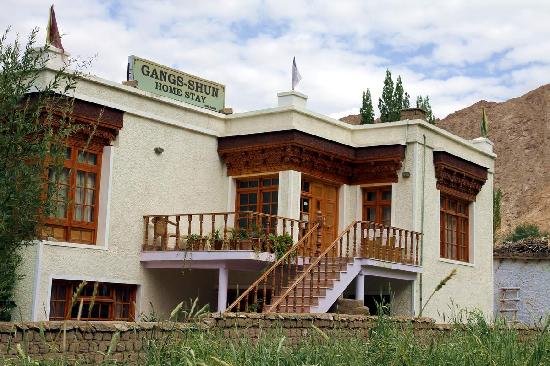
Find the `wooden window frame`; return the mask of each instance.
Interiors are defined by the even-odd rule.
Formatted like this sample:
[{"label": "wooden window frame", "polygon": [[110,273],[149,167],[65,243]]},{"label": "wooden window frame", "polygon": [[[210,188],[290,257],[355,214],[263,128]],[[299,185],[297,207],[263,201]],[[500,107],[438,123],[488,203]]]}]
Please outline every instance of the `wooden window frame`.
[{"label": "wooden window frame", "polygon": [[[393,193],[391,185],[387,185],[383,186],[363,187],[362,190],[362,219],[366,221],[367,219],[367,209],[371,208],[375,208],[375,215],[377,219],[376,223],[384,224],[383,220],[383,216],[384,208],[390,207],[390,222],[386,224],[390,226],[392,225],[391,218],[392,200],[391,196]],[[375,192],[375,201],[368,201],[367,199],[369,192]],[[390,192],[390,200],[383,200],[383,193],[388,191]]]},{"label": "wooden window frame", "polygon": [[[111,321],[115,320],[126,321],[135,321],[135,317],[137,292],[137,285],[113,283],[99,282],[99,286],[107,286],[111,292],[109,296],[96,296],[94,300],[94,307],[104,305],[108,306],[108,317],[89,317],[88,314],[81,314],[80,320],[95,321]],[[72,316],[73,309],[78,309],[81,301],[88,304],[92,301],[92,296],[79,296],[71,309],[70,307],[71,299],[81,281],[53,279],[51,287],[49,320],[74,320],[77,318]],[[52,303],[63,303],[63,317],[52,316]],[[66,285],[64,299],[54,299],[53,295],[56,286]],[[128,317],[116,317],[116,305],[128,305]],[[117,291],[122,291],[129,290],[129,302],[117,301]],[[95,282],[88,282],[86,286],[94,286]]]},{"label": "wooden window frame", "polygon": [[[441,193],[440,200],[440,257],[446,259],[469,263],[470,261],[470,223],[469,216],[470,202],[451,195]],[[454,232],[456,239],[456,244],[447,242],[447,238],[446,234],[447,230],[449,217],[456,217],[456,228]],[[456,210],[450,207],[452,201],[456,202]],[[464,209],[460,212],[459,208],[461,204]],[[453,247],[456,247],[455,255],[453,255]]]},{"label": "wooden window frame", "polygon": [[[101,173],[102,167],[102,158],[103,148],[96,146],[86,146],[82,141],[70,141],[65,145],[71,149],[71,154],[70,159],[65,159],[63,167],[69,169],[69,190],[67,210],[67,219],[51,217],[44,217],[45,232],[43,236],[48,237],[47,232],[49,228],[57,227],[58,228],[62,227],[65,232],[64,239],[65,242],[84,244],[95,245],[97,241],[98,222],[99,214]],[[74,219],[76,188],[77,171],[96,174],[95,185],[95,195],[93,204],[94,210],[92,222],[78,221]],[[92,240],[90,241],[71,239],[71,233],[72,229],[80,229],[92,231]],[[81,151],[87,153],[92,153],[96,155],[96,166],[78,162],[78,155]],[[84,190],[84,198],[87,196]],[[83,205],[83,213],[85,205]]]},{"label": "wooden window frame", "polygon": [[[257,193],[257,200],[256,205],[257,209],[256,212],[263,213],[263,204],[264,206],[263,193],[270,193],[279,191],[279,179],[278,175],[271,175],[267,176],[255,176],[243,178],[236,178],[236,196],[235,211],[240,212],[241,211],[240,195],[244,193]],[[239,182],[250,181],[254,180],[258,180],[258,185],[255,187],[247,188],[243,188],[239,187]],[[268,186],[264,186],[264,179],[277,179],[277,184],[272,184]],[[278,211],[278,201],[277,204],[277,212],[273,214],[270,206],[270,215],[277,215]],[[273,202],[269,202],[270,205],[273,205]]]}]

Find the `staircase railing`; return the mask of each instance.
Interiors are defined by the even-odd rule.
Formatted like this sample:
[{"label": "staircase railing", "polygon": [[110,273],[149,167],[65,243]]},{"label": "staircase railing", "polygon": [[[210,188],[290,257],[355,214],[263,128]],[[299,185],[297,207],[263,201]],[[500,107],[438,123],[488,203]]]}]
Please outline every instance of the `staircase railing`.
[{"label": "staircase railing", "polygon": [[[297,298],[301,298],[299,302],[303,307],[306,299],[308,304],[313,304],[315,295],[321,293],[322,286],[328,286],[329,280],[335,278],[336,274],[347,267],[354,257],[371,258],[419,265],[419,245],[421,234],[368,221],[355,221],[346,227],[332,243],[317,257],[309,265],[266,311],[268,313],[280,310],[280,306],[284,304],[285,312],[295,312],[297,308]],[[292,293],[292,299],[289,304],[289,297]],[[307,289],[309,294],[305,295]]]},{"label": "staircase railing", "polygon": [[280,294],[282,288],[289,284],[290,280],[297,274],[299,270],[305,266],[311,257],[315,256],[316,246],[312,241],[320,238],[320,232],[322,223],[322,219],[319,217],[312,227],[280,258],[268,269],[226,309],[226,312],[236,311],[249,312],[263,312],[270,306],[272,299]]}]

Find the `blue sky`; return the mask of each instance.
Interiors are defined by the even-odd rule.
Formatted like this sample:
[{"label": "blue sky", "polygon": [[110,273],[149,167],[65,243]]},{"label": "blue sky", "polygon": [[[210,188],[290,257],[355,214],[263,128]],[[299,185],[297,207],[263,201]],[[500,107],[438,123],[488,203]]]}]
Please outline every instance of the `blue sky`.
[{"label": "blue sky", "polygon": [[[226,104],[238,111],[266,108],[276,105],[276,93],[290,89],[291,58],[295,55],[302,79],[297,89],[309,96],[308,107],[314,111],[336,117],[358,112],[362,91],[369,87],[376,102],[379,97],[386,68],[402,76],[405,87],[413,99],[419,94],[429,95],[437,117],[444,117],[481,99],[499,101],[520,95],[550,81],[550,2],[525,0],[521,1],[452,1],[299,1],[295,0],[187,1],[142,1],[73,0],[54,2],[65,49],[73,56],[93,60],[89,73],[115,81],[124,80],[127,56],[135,54],[226,85]],[[35,25],[41,28],[39,42],[43,42],[49,4],[38,0],[2,0],[2,9],[11,9],[0,14],[0,25],[12,27],[12,36],[17,33],[24,38]]]}]

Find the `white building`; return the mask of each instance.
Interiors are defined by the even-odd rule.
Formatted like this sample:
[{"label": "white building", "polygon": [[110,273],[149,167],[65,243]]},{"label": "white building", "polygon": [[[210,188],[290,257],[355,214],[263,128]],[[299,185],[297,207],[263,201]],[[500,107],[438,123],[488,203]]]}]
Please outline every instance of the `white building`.
[{"label": "white building", "polygon": [[[78,141],[72,141],[67,161],[67,201],[61,202],[56,218],[48,218],[47,238],[28,250],[22,270],[26,277],[19,283],[17,304],[24,320],[60,319],[77,315],[68,305],[74,289],[83,280],[89,282],[80,297],[84,305],[83,319],[135,319],[154,310],[158,314],[167,314],[178,302],[199,296],[200,303],[209,303],[212,310],[224,311],[240,294],[243,299],[228,310],[253,311],[326,312],[345,289],[370,304],[378,295],[390,295],[394,314],[417,315],[438,282],[456,267],[459,273],[428,303],[423,315],[441,318],[452,302],[462,308],[478,308],[491,315],[493,308],[492,229],[492,198],[494,159],[491,143],[486,138],[468,141],[425,122],[417,109],[403,111],[401,121],[368,125],[350,125],[306,109],[306,96],[297,92],[278,93],[278,105],[268,109],[232,114],[216,112],[88,75],[78,82],[74,115],[79,122],[102,120],[87,153],[82,155]],[[295,248],[276,267],[273,247],[286,237],[270,238],[269,234],[292,236]],[[86,310],[97,281],[95,305],[91,312]],[[62,61],[62,55],[53,52],[52,67]],[[258,278],[257,286],[245,291]]]},{"label": "white building", "polygon": [[518,322],[531,325],[541,325],[550,315],[550,267],[550,242],[548,238],[542,239],[528,238],[515,243],[507,243],[499,245],[494,251],[494,306],[495,316],[503,318],[509,321]]}]

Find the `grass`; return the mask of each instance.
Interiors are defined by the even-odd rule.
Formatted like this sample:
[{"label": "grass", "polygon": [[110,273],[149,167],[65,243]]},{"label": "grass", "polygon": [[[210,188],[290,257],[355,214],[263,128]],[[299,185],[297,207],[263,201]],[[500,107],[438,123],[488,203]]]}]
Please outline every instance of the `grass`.
[{"label": "grass", "polygon": [[550,333],[547,327],[539,330],[536,336],[522,340],[518,331],[501,323],[490,326],[479,314],[472,314],[466,324],[455,324],[450,332],[432,336],[415,334],[411,326],[390,322],[382,316],[367,338],[358,337],[356,333],[342,332],[328,334],[313,326],[308,336],[301,338],[297,344],[291,346],[280,330],[261,333],[257,342],[245,337],[234,339],[229,339],[214,331],[189,332],[181,334],[181,338],[168,340],[169,345],[160,347],[155,342],[148,344],[146,351],[146,365],[232,365],[236,366],[277,365],[377,365],[400,365],[496,365],[503,366],[530,365],[550,365]]},{"label": "grass", "polygon": [[[382,315],[366,337],[344,330],[326,332],[312,326],[307,336],[291,339],[286,337],[281,329],[260,331],[256,340],[245,337],[226,337],[220,330],[194,329],[176,331],[163,336],[149,336],[142,351],[143,365],[225,365],[239,366],[278,365],[328,365],[333,366],[374,365],[378,366],[387,365],[403,366],[410,365],[462,365],[475,366],[480,365],[517,366],[550,365],[550,321],[527,337],[504,323],[488,324],[480,313],[469,313],[465,323],[455,323],[448,332],[431,333],[424,331],[413,331],[411,324],[392,322]],[[63,359],[38,363],[21,354],[19,359],[4,363],[8,365],[69,365]],[[103,365],[122,365],[113,361],[105,361]]]}]

